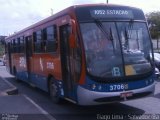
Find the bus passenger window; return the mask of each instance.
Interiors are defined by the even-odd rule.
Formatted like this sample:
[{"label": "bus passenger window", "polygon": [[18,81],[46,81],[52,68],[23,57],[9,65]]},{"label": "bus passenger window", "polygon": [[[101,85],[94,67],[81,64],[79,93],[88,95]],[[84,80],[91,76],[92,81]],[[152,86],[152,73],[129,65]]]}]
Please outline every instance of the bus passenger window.
[{"label": "bus passenger window", "polygon": [[42,31],[40,30],[34,33],[34,52],[36,53],[40,53],[44,52],[45,49],[44,48],[43,40],[42,35]]},{"label": "bus passenger window", "polygon": [[14,39],[13,44],[14,53],[18,53],[19,49],[18,51],[19,47],[19,43],[18,40],[20,39]]},{"label": "bus passenger window", "polygon": [[46,39],[47,37],[46,44],[46,52],[55,52],[57,49],[57,30],[55,25],[53,26],[47,27],[46,30]]},{"label": "bus passenger window", "polygon": [[24,53],[24,37],[20,37],[19,42],[19,53]]},{"label": "bus passenger window", "polygon": [[16,49],[15,42],[15,38],[12,42],[13,53],[16,53]]},{"label": "bus passenger window", "polygon": [[14,53],[14,48],[13,46],[14,44],[13,45],[14,41],[13,43],[14,40],[15,39],[11,40],[11,52]]}]

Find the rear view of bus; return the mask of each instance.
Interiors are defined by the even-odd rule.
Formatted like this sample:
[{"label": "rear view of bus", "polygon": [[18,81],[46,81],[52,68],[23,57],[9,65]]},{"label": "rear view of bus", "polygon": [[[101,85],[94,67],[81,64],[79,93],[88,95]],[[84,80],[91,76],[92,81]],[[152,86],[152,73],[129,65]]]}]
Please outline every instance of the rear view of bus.
[{"label": "rear view of bus", "polygon": [[83,42],[84,50],[83,48],[86,68],[86,75],[84,80],[80,80],[80,82],[85,83],[78,86],[77,91],[78,104],[84,105],[88,105],[107,103],[118,101],[128,100],[136,98],[140,98],[148,95],[154,92],[154,68],[153,59],[149,56],[153,52],[152,49],[151,40],[148,29],[147,23],[143,12],[139,9],[125,6],[109,5],[99,5],[95,6],[85,6],[77,7],[75,10],[81,36]]}]

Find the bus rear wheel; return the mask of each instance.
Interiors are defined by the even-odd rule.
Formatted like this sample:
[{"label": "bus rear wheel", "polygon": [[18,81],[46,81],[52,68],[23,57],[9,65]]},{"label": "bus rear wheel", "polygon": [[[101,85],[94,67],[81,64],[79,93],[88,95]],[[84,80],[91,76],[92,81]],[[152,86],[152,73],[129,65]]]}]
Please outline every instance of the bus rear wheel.
[{"label": "bus rear wheel", "polygon": [[58,89],[55,83],[53,78],[51,78],[49,82],[49,93],[51,98],[53,102],[58,104],[59,103],[61,102],[61,99],[58,94]]}]

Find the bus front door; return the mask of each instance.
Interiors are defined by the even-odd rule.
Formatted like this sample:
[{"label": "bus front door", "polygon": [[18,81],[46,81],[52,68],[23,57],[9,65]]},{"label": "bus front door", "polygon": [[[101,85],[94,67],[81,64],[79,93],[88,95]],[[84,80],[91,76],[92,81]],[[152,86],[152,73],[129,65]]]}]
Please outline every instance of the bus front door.
[{"label": "bus front door", "polygon": [[32,36],[28,36],[26,37],[25,38],[25,56],[26,60],[25,58],[26,65],[26,69],[27,73],[28,81],[30,81],[30,77],[31,67],[31,63],[32,49]]},{"label": "bus front door", "polygon": [[72,27],[68,24],[66,25],[64,25],[60,27],[60,48],[61,60],[62,76],[64,87],[63,85],[64,89],[64,93],[65,97],[70,98],[73,100],[74,98],[74,81],[72,76],[74,71],[72,66],[72,62],[73,54],[71,54],[71,48],[69,46],[69,41],[70,27]]},{"label": "bus front door", "polygon": [[12,51],[10,43],[7,43],[7,47],[8,45],[7,50],[8,54],[6,54],[7,59],[6,57],[7,62],[6,62],[8,67],[6,68],[9,68],[10,73],[13,73],[12,66],[11,52]]}]

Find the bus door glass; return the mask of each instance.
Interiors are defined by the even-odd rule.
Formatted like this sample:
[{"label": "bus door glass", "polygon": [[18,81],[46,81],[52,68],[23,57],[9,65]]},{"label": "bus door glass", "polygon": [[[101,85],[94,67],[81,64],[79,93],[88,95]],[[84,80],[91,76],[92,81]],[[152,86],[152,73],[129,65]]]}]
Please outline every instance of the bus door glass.
[{"label": "bus door glass", "polygon": [[7,63],[8,65],[6,66],[9,66],[10,70],[10,74],[12,71],[11,67],[12,68],[11,55],[11,50],[12,52],[11,46],[9,41],[7,44],[7,52],[9,54],[6,54],[7,59],[6,57]]},{"label": "bus door glass", "polygon": [[32,37],[31,36],[27,36],[26,38],[25,36],[25,52],[26,62],[25,60],[26,64],[26,68],[28,73],[28,76],[31,71],[31,62],[30,61],[32,60],[30,60],[32,53]]},{"label": "bus door glass", "polygon": [[73,88],[73,79],[72,74],[73,76],[74,72],[72,65],[73,67],[72,61],[73,63],[73,54],[71,54],[71,48],[69,46],[69,37],[71,29],[71,27],[68,23],[67,25],[64,25],[60,27],[60,45],[61,59],[62,73],[62,77],[64,85],[64,92],[65,96],[70,98],[70,97],[74,95],[72,94]]}]

